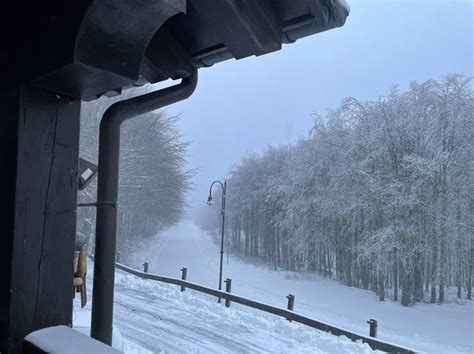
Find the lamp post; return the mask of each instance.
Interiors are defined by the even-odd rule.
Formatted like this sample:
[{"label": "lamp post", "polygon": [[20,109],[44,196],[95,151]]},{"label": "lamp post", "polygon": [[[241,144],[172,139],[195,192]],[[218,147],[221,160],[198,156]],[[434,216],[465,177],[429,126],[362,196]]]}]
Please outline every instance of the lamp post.
[{"label": "lamp post", "polygon": [[[212,189],[213,185],[217,183],[221,186],[222,190],[221,215],[221,237],[220,258],[219,282],[219,290],[222,290],[222,273],[223,265],[224,243],[225,221],[225,210],[226,188],[226,181],[222,182],[217,180],[212,183],[210,187],[209,194],[207,202],[210,204],[212,200]],[[219,304],[221,302],[221,298],[219,296],[218,300]]]}]

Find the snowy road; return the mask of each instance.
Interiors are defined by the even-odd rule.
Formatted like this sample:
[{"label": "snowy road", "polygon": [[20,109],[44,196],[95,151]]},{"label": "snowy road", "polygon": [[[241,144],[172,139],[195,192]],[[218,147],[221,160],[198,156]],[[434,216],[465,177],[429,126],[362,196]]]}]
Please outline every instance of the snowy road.
[{"label": "snowy road", "polygon": [[[355,343],[344,337],[338,337],[295,323],[290,323],[285,319],[235,304],[228,308],[218,304],[215,298],[189,290],[183,293],[175,286],[141,279],[117,270],[116,277],[114,317],[114,326],[120,330],[120,343],[123,338],[125,353],[132,354],[165,353],[344,353],[374,353],[367,344]],[[88,334],[90,329],[91,292],[89,293],[87,306],[84,310],[79,309],[80,304],[77,298],[74,303],[76,307],[74,322],[80,332]],[[91,275],[87,278],[92,283]],[[90,268],[94,267],[91,261]]]},{"label": "snowy road", "polygon": [[229,353],[368,353],[372,352],[367,345],[352,342],[344,337],[337,337],[294,323],[290,323],[284,319],[247,308],[233,306],[229,309],[217,304],[215,298],[189,291],[181,293],[178,287],[140,279],[130,275],[117,272],[115,311],[115,323],[123,335],[126,353],[156,353],[161,351],[173,353]]},{"label": "snowy road", "polygon": [[[428,352],[452,353],[457,352],[473,352],[473,303],[465,300],[460,304],[454,303],[439,305],[420,304],[406,308],[392,301],[380,302],[372,292],[343,286],[337,282],[313,275],[303,275],[292,272],[279,272],[245,263],[239,258],[230,256],[229,264],[224,263],[224,280],[227,276],[233,280],[233,292],[260,301],[282,307],[286,306],[286,295],[290,293],[296,295],[295,311],[363,334],[368,334],[368,326],[366,322],[370,317],[379,320],[378,338]],[[150,272],[167,276],[180,277],[180,267],[186,266],[188,270],[188,280],[212,287],[217,287],[218,279],[219,249],[208,234],[204,233],[191,222],[184,222],[159,236],[154,244],[145,251],[139,252],[132,265],[139,268],[145,260],[150,262]],[[119,288],[118,295],[119,300],[125,290]]]}]

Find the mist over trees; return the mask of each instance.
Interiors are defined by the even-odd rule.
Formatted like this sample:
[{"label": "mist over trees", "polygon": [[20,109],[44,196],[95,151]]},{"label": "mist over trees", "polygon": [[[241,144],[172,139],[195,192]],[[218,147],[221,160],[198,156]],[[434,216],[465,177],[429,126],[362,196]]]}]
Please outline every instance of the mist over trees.
[{"label": "mist over trees", "polygon": [[[117,239],[117,248],[125,258],[132,252],[143,246],[160,231],[178,222],[183,215],[185,204],[185,196],[189,188],[193,172],[185,169],[187,149],[189,144],[184,141],[176,126],[177,118],[162,112],[148,114],[126,122],[122,126],[121,139]],[[116,99],[104,98],[97,101],[82,104],[80,156],[97,164],[98,158],[98,138],[100,119],[105,111]],[[78,208],[77,231],[94,238],[96,208]],[[78,202],[94,202],[96,198],[96,181],[79,193]],[[127,98],[122,95],[119,99]]]},{"label": "mist over trees", "polygon": [[471,298],[474,241],[474,97],[471,79],[462,76],[450,75],[441,79],[411,84],[405,92],[392,87],[386,96],[373,101],[360,101],[353,98],[346,98],[339,108],[323,116],[315,115],[310,137],[300,140],[295,146],[269,147],[263,154],[247,156],[229,173],[227,203],[227,226],[233,252],[261,259],[279,268],[310,271],[338,279],[347,285],[374,290],[384,301],[386,293],[405,306],[419,301],[444,302],[446,286],[456,286],[460,297]]}]

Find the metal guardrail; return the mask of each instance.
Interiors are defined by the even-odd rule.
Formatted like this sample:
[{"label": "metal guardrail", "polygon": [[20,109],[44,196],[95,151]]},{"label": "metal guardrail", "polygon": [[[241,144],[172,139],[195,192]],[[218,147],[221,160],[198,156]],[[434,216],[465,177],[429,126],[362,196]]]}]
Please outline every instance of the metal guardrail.
[{"label": "metal guardrail", "polygon": [[313,328],[339,336],[343,335],[354,341],[361,341],[368,344],[372,349],[392,353],[415,353],[416,351],[412,349],[404,347],[388,342],[381,341],[375,338],[369,337],[346,330],[293,312],[285,309],[279,308],[263,303],[225,292],[206,287],[201,285],[175,278],[156,275],[139,271],[119,263],[116,263],[116,268],[144,279],[147,279],[180,286],[182,288],[187,288],[233,302],[279,316],[283,317],[291,321],[295,321]]}]

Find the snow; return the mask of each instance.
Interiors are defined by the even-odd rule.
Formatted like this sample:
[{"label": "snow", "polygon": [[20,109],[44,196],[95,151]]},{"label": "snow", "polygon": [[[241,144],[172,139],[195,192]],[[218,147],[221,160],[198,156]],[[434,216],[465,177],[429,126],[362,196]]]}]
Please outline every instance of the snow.
[{"label": "snow", "polygon": [[[404,307],[392,301],[380,302],[373,292],[344,286],[336,281],[310,274],[301,274],[293,272],[276,271],[246,263],[239,258],[231,256],[227,265],[225,255],[223,278],[232,278],[232,289],[236,294],[244,296],[279,307],[286,307],[286,295],[290,293],[295,295],[295,312],[362,334],[369,334],[367,320],[374,318],[378,320],[378,338],[401,345],[428,352],[473,352],[473,302],[466,300],[439,305],[426,304]],[[179,225],[158,236],[155,242],[143,251],[139,252],[131,265],[141,270],[144,261],[149,261],[151,273],[180,278],[180,269],[184,266],[188,268],[188,281],[216,288],[218,284],[219,251],[218,247],[207,233],[203,232],[191,222],[184,222]],[[122,299],[120,308],[127,307],[124,297],[131,280],[120,279],[116,299]],[[305,328],[284,320],[282,325],[287,325],[290,332],[297,326],[301,331]],[[159,293],[162,285],[149,285],[155,290],[152,296],[165,296]],[[171,311],[171,306],[153,304],[158,309]],[[251,316],[267,318],[271,322],[268,316],[260,312]],[[278,328],[276,324],[267,323],[268,328]],[[267,340],[269,346],[276,339],[272,337]],[[249,311],[242,308],[236,310],[233,305],[232,311]],[[186,292],[183,300],[189,302],[186,297],[191,295]],[[283,345],[278,340],[274,346]],[[127,330],[123,329],[123,333],[127,337]],[[244,337],[246,341],[251,337]],[[122,329],[121,324],[116,324]]]},{"label": "snow", "polygon": [[119,272],[117,276],[116,289],[116,323],[126,338],[126,349],[132,352],[155,352],[159,350],[176,353],[204,352],[208,353],[237,352],[268,353],[290,352],[307,353],[367,353],[372,352],[367,344],[355,343],[344,337],[338,337],[295,323],[289,323],[286,319],[234,304],[229,308],[217,304],[217,299],[188,290],[182,293],[178,287],[142,279]]},{"label": "snow", "polygon": [[54,354],[77,353],[101,353],[105,354],[110,353],[112,354],[121,352],[72,329],[66,326],[57,326],[53,327],[45,328],[34,332],[25,337],[25,340],[33,344],[45,352]]},{"label": "snow", "polygon": [[350,13],[350,6],[346,0],[338,0],[339,4],[345,8],[348,13]]},{"label": "snow", "polygon": [[[73,329],[87,336],[90,336],[91,315],[91,311],[87,308],[80,308],[80,300],[77,296],[74,302],[73,325]],[[122,336],[118,328],[114,325],[112,336],[112,347],[118,350],[123,351],[124,349],[124,345]]]},{"label": "snow", "polygon": [[[119,328],[124,340],[124,353],[195,353],[199,352],[212,353],[235,352],[270,353],[296,352],[301,353],[372,353],[369,345],[351,341],[345,337],[338,337],[294,322],[290,323],[286,319],[233,303],[229,309],[217,303],[216,298],[187,289],[184,293],[176,286],[143,279],[121,271],[117,271],[115,283],[114,320],[114,327]],[[90,311],[92,289],[90,289],[88,302],[84,310],[76,312],[76,323],[87,323],[87,319],[80,319],[84,312]],[[93,284],[92,275],[93,263],[89,262],[88,284]],[[212,241],[208,239],[208,244],[212,246]]]}]

